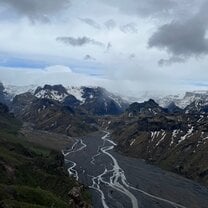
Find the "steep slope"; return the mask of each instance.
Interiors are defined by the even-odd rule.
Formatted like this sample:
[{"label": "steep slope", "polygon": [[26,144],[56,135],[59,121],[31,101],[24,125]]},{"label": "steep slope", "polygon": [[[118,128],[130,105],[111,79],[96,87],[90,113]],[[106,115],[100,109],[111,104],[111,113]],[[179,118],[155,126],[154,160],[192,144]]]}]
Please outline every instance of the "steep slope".
[{"label": "steep slope", "polygon": [[128,104],[128,103],[118,96],[116,96],[103,88],[97,87],[98,88],[93,88],[83,87],[82,90],[83,90],[83,94],[82,96],[84,99],[84,103],[80,106],[83,108],[87,111],[95,115],[118,115],[122,113],[127,108]]},{"label": "steep slope", "polygon": [[167,110],[163,108],[160,107],[154,100],[150,99],[151,100],[146,101],[143,103],[136,103],[138,102],[133,103],[127,108],[126,112],[130,118],[131,117],[138,116],[138,115],[151,116],[159,114],[167,113]]},{"label": "steep slope", "polygon": [[185,108],[185,113],[188,114],[208,114],[208,100],[196,100],[193,102]]},{"label": "steep slope", "polygon": [[56,85],[52,86],[50,85],[46,85],[42,88],[43,87],[39,87],[35,90],[34,95],[38,98],[45,98],[53,100],[62,102],[68,95],[68,93],[66,89],[61,85]]},{"label": "steep slope", "polygon": [[175,114],[179,113],[179,114],[184,112],[184,110],[180,108],[173,102],[171,102],[167,107],[169,113],[174,113],[172,114],[177,113]]},{"label": "steep slope", "polygon": [[99,87],[65,87],[61,85],[47,85],[47,84],[42,87],[38,87],[34,90],[35,86],[18,87],[12,86],[7,86],[4,90],[7,94],[11,101],[16,98],[14,97],[23,94],[29,94],[29,93],[39,99],[44,99],[44,98],[59,102],[66,106],[74,108],[78,108],[88,112],[89,113],[95,115],[117,115],[123,113],[128,106],[128,102],[124,100],[120,97],[109,92],[103,88]]},{"label": "steep slope", "polygon": [[88,133],[97,130],[93,124],[95,123],[95,120],[82,111],[72,108],[52,99],[44,98],[39,99],[35,96],[29,93],[25,93],[15,97],[13,101],[13,111],[17,117],[23,121],[29,122],[33,124],[35,128],[54,132],[58,133],[62,133],[66,134],[70,136],[80,136]]},{"label": "steep slope", "polygon": [[[83,187],[77,183],[74,179],[68,177],[68,175],[64,169],[64,158],[62,154],[57,151],[44,146],[38,145],[31,140],[29,142],[25,136],[19,133],[19,129],[21,128],[21,123],[13,117],[13,115],[9,113],[8,108],[4,105],[0,103],[0,180],[0,207],[7,208],[5,207],[14,208],[37,208],[55,207],[66,208],[75,206],[82,207],[90,207],[89,203],[90,201],[88,195]],[[72,196],[68,196],[68,192],[75,187],[82,191],[80,193],[79,201],[75,201]]]},{"label": "steep slope", "polygon": [[[208,155],[208,127],[207,114],[200,114],[201,110],[194,114],[184,113],[182,112],[178,113],[168,112],[155,104],[151,106],[147,105],[147,103],[143,103],[139,104],[134,104],[134,106],[146,106],[146,108],[135,108],[139,111],[135,111],[129,118],[129,111],[132,112],[132,106],[119,118],[112,120],[109,126],[113,132],[113,136],[118,145],[116,149],[130,156],[142,158],[154,164],[156,164],[166,169],[170,170],[208,185],[208,169],[207,165]],[[149,113],[151,112],[158,112],[156,113]]]}]

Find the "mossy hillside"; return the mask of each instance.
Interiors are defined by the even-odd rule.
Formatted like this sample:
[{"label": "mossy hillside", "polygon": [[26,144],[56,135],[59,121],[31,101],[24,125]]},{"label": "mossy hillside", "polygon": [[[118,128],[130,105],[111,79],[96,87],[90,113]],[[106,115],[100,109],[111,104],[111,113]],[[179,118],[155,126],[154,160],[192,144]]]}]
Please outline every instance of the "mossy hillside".
[{"label": "mossy hillside", "polygon": [[[0,122],[0,207],[22,208],[26,207],[29,208],[58,207],[69,207],[69,200],[68,193],[73,187],[78,185],[76,181],[72,178],[68,177],[68,174],[64,168],[64,160],[63,155],[59,152],[27,141],[23,134],[22,136],[18,131],[21,125],[13,116],[7,113],[0,113],[2,119]],[[83,198],[89,202],[90,198],[86,192],[83,192]]]},{"label": "mossy hillside", "polygon": [[50,192],[43,190],[40,188],[31,188],[31,187],[16,185],[18,186],[0,185],[0,200],[4,203],[8,202],[10,204],[12,202],[14,207],[21,203],[27,205],[25,204],[30,204],[30,206],[35,205],[40,205],[46,207],[55,207],[64,208],[68,206],[68,204]]}]

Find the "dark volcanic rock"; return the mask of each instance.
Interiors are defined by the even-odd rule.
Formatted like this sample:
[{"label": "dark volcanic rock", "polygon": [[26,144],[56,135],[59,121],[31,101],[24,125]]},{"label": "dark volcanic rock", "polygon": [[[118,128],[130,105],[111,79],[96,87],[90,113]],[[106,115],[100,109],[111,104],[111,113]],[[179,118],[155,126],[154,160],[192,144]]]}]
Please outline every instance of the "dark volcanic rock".
[{"label": "dark volcanic rock", "polygon": [[118,115],[122,113],[127,108],[128,104],[128,103],[122,100],[119,96],[115,96],[114,94],[110,93],[104,89],[99,87],[95,88],[93,88],[83,87],[83,98],[85,98],[85,100],[84,104],[81,105],[85,110],[91,112],[92,114],[99,115]]},{"label": "dark volcanic rock", "polygon": [[188,114],[208,114],[208,101],[204,100],[197,100],[193,102],[185,108],[185,112]]},{"label": "dark volcanic rock", "polygon": [[183,109],[182,109],[177,106],[176,106],[174,102],[172,102],[167,106],[168,112],[175,114],[175,113],[179,113],[179,114],[183,112]]},{"label": "dark volcanic rock", "polygon": [[37,94],[41,91],[43,90],[51,92],[49,91],[56,91],[60,94],[59,95],[66,93],[64,94],[68,94],[65,88],[61,85],[44,85],[43,89],[42,87],[38,87],[35,92],[34,94],[36,95]]},{"label": "dark volcanic rock", "polygon": [[118,96],[115,96],[115,95],[100,87],[84,87],[80,88],[81,98],[82,96],[83,101],[78,100],[75,96],[70,94],[66,89],[66,88],[61,85],[56,85],[52,86],[50,85],[46,85],[42,88],[43,87],[38,87],[35,92],[34,95],[38,98],[45,98],[58,101],[62,103],[65,106],[69,106],[74,108],[78,108],[91,114],[96,115],[117,115],[123,113],[126,108],[129,104],[123,100]]},{"label": "dark volcanic rock", "polygon": [[142,103],[136,103],[138,102],[132,103],[126,111],[130,117],[133,116],[144,115],[148,116],[152,116],[163,113],[167,113],[167,109],[165,109],[159,106],[154,100],[151,99],[147,101]]},{"label": "dark volcanic rock", "polygon": [[82,103],[80,101],[76,99],[77,98],[72,95],[68,95],[64,100],[63,103],[64,105],[73,107],[77,107]]}]

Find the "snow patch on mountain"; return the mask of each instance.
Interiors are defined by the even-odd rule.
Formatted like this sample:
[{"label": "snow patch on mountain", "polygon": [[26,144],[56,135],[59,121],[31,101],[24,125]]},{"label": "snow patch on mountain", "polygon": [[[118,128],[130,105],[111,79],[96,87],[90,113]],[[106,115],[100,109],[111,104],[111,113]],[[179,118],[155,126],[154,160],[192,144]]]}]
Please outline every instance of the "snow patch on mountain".
[{"label": "snow patch on mountain", "polygon": [[183,109],[185,108],[192,103],[196,101],[208,101],[208,91],[194,91],[190,92],[187,92],[184,94],[171,95],[163,97],[154,100],[159,103],[158,104],[163,107],[167,107],[170,103],[174,102],[176,106],[177,106]]},{"label": "snow patch on mountain", "polygon": [[49,91],[50,90],[42,90],[40,91],[36,94],[34,95],[38,98],[46,98],[55,100],[61,102],[69,95],[65,93],[61,93],[61,94],[57,91],[53,90]]},{"label": "snow patch on mountain", "polygon": [[8,94],[7,95],[10,97],[11,101],[15,96],[23,93],[30,92],[31,92],[33,95],[37,87],[36,85],[20,86],[8,85],[4,85],[4,92]]},{"label": "snow patch on mountain", "polygon": [[83,88],[81,87],[76,87],[70,86],[72,87],[67,87],[66,89],[68,93],[74,96],[75,98],[83,103],[85,102],[85,98],[82,97],[84,92],[83,93]]}]

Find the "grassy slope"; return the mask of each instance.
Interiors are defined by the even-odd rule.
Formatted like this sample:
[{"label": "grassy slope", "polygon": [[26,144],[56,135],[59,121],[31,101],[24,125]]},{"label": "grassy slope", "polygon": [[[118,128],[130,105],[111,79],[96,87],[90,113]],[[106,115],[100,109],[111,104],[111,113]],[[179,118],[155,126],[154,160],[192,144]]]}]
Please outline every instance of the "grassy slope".
[{"label": "grassy slope", "polygon": [[[27,142],[24,136],[19,135],[18,131],[21,126],[20,123],[7,113],[0,113],[0,207],[22,208],[61,207],[59,208],[69,207],[68,202],[69,200],[68,193],[71,188],[77,185],[75,181],[67,176],[67,174],[63,167],[63,157],[59,152]],[[89,197],[87,193],[83,193],[83,198],[87,201],[89,201]]]}]

